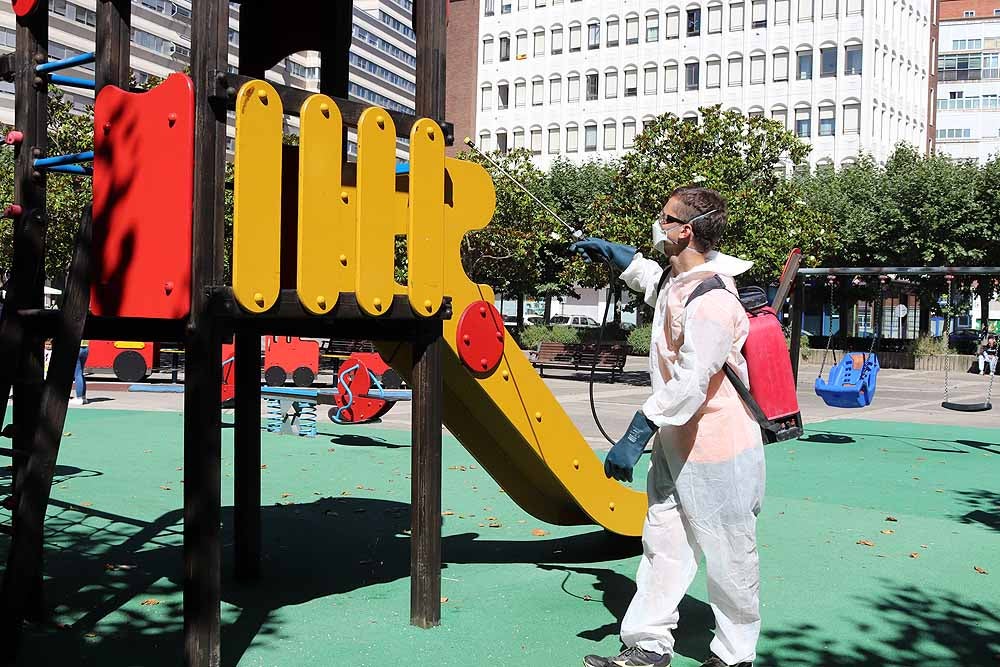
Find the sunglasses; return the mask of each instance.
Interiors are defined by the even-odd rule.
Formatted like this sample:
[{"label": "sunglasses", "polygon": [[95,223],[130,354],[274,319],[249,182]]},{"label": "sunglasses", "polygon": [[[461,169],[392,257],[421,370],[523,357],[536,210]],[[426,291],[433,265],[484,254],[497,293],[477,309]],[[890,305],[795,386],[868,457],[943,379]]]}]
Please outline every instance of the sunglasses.
[{"label": "sunglasses", "polygon": [[668,224],[675,225],[683,225],[690,224],[700,219],[717,212],[718,209],[713,209],[705,213],[700,214],[688,220],[683,220],[669,214],[662,214],[657,218],[658,222],[661,227]]}]

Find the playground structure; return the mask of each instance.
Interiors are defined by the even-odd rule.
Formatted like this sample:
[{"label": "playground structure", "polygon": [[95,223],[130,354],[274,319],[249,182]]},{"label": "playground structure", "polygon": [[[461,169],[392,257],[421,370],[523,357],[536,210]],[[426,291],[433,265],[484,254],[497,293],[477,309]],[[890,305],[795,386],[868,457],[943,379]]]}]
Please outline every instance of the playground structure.
[{"label": "playground structure", "polygon": [[[0,591],[0,639],[9,652],[16,650],[22,618],[42,616],[43,526],[80,339],[184,341],[186,368],[184,406],[184,634],[186,665],[219,665],[221,565],[221,423],[217,397],[232,399],[235,410],[235,576],[246,581],[261,576],[260,465],[260,336],[308,336],[374,340],[381,355],[412,387],[411,554],[411,623],[425,628],[440,619],[441,439],[442,421],[516,503],[541,520],[557,524],[597,524],[615,533],[638,536],[646,507],[645,496],[604,477],[602,464],[504,328],[490,288],[469,281],[459,254],[464,234],[489,224],[496,198],[488,174],[477,164],[444,158],[452,129],[443,120],[446,0],[416,0],[414,13],[417,38],[417,117],[347,100],[352,3],[309,0],[290,12],[269,1],[240,4],[242,52],[238,74],[227,71],[228,0],[193,2],[191,77],[177,73],[146,94],[129,92],[130,0],[99,0],[97,5],[95,151],[71,156],[46,156],[46,86],[71,60],[47,62],[48,14],[36,0],[16,0],[17,50],[3,61],[16,89],[16,159],[14,285],[0,335],[0,354],[15,362],[0,369],[0,420],[6,413],[6,387],[13,385],[13,447],[14,505],[8,561]],[[48,170],[93,179],[93,209],[81,221],[61,310],[41,311],[45,226],[45,183]],[[323,59],[319,94],[267,83],[263,73],[289,53],[318,49]],[[237,126],[232,284],[223,282],[226,110],[235,110]],[[385,400],[387,389],[354,390],[372,377],[360,365],[341,374],[357,398]],[[300,146],[282,145],[282,114],[301,117]],[[408,282],[394,281],[396,236],[406,237]],[[358,128],[358,163],[346,162],[345,128]],[[396,169],[396,137],[410,138],[410,167]],[[42,344],[54,339],[49,373],[42,375]]]}]

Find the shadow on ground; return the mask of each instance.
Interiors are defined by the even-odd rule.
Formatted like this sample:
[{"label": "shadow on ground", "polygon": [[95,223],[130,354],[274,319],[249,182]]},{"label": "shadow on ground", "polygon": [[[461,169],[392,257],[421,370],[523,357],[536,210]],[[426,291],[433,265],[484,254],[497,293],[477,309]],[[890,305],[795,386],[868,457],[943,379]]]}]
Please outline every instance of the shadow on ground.
[{"label": "shadow on ground", "polygon": [[[971,508],[969,512],[956,518],[963,524],[978,524],[996,531],[1000,532],[1000,492],[982,489],[957,492],[958,499],[965,505]],[[996,664],[1000,664],[999,659]]]}]

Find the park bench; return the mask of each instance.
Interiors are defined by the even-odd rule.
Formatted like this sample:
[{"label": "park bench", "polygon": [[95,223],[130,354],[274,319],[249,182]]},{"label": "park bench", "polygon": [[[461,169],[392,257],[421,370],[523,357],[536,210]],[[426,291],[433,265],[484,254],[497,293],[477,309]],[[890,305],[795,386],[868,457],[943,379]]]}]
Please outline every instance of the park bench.
[{"label": "park bench", "polygon": [[599,350],[595,344],[570,344],[541,342],[532,358],[532,365],[539,369],[540,375],[544,377],[544,369],[549,368],[579,371],[590,371],[592,367],[595,371],[611,373],[611,382],[616,381],[616,376],[623,372],[628,352],[628,346],[620,343],[602,344]]}]

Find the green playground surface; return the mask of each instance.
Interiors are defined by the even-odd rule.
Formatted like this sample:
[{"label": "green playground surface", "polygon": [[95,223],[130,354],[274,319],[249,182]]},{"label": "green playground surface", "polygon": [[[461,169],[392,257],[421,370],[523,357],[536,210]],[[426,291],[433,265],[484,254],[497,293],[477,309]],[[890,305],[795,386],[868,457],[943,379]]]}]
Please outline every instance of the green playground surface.
[{"label": "green playground surface", "polygon": [[[409,627],[409,432],[324,424],[315,440],[263,434],[264,578],[255,585],[237,585],[232,578],[232,429],[224,429],[224,501],[223,665],[293,667],[338,665],[580,665],[583,654],[616,652],[618,623],[632,595],[639,541],[618,539],[594,528],[546,526],[518,509],[450,436],[444,443],[442,626],[427,631]],[[891,665],[1000,665],[1000,429],[943,427],[879,421],[839,420],[810,425],[805,438],[767,448],[768,494],[760,519],[763,633],[756,667]],[[54,608],[53,622],[28,627],[20,665],[174,666],[182,655],[181,563],[182,417],[179,413],[74,409],[68,419],[47,522],[47,602]],[[706,657],[713,624],[703,577],[698,577],[682,607],[675,667],[697,665]]]}]

